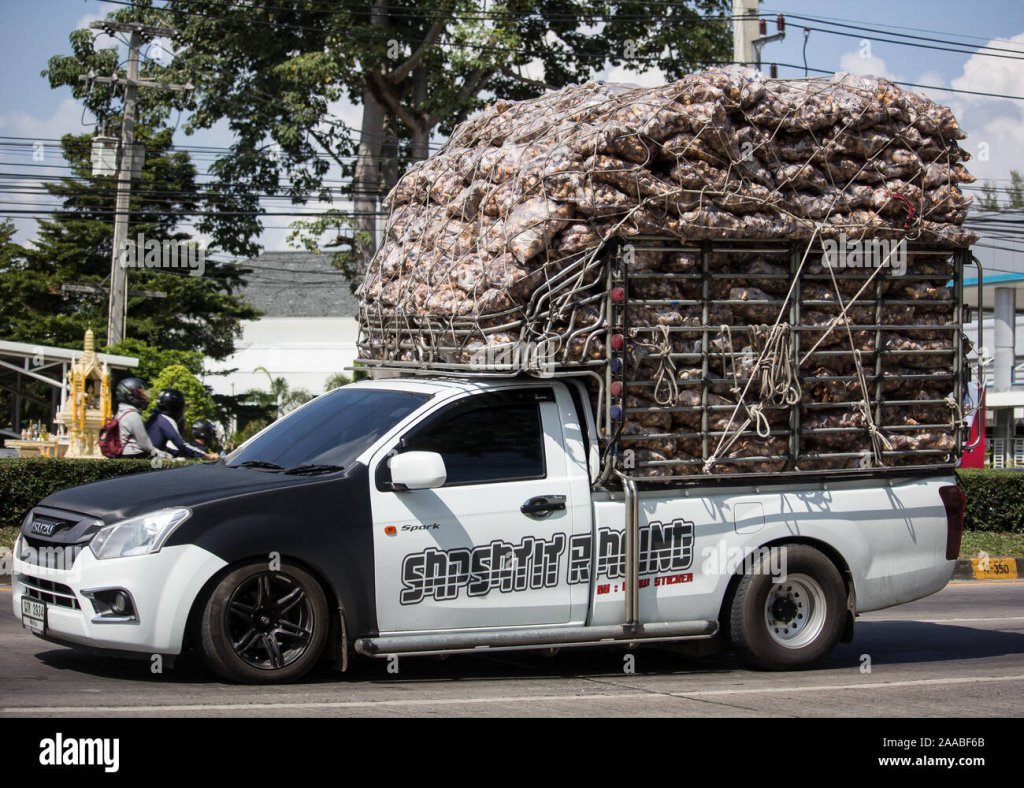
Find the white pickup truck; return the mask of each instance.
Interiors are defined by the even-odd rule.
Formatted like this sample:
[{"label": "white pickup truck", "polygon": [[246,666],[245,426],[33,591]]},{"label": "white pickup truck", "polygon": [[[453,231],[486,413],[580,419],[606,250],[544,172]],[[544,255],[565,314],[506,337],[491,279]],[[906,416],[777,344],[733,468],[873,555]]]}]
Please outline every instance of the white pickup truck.
[{"label": "white pickup truck", "polygon": [[950,469],[888,469],[885,474],[709,479],[646,488],[628,476],[602,482],[594,417],[584,383],[575,378],[468,381],[441,377],[397,377],[349,385],[313,400],[256,436],[221,462],[93,483],[49,496],[26,517],[16,549],[13,582],[14,612],[41,638],[72,646],[166,658],[195,647],[219,675],[241,682],[295,681],[326,655],[344,668],[351,653],[375,657],[720,638],[752,666],[770,669],[801,668],[824,661],[839,641],[851,639],[856,614],[911,601],[942,589],[952,574],[962,535],[963,497]]}]

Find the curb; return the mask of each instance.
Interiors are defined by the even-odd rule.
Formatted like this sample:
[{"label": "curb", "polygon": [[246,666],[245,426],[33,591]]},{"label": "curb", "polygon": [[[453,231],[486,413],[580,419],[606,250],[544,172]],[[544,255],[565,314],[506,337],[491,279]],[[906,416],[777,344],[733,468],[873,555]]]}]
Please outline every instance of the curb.
[{"label": "curb", "polygon": [[970,580],[1002,580],[1024,578],[1024,558],[1005,557],[1001,558],[981,558],[957,559],[953,579]]}]

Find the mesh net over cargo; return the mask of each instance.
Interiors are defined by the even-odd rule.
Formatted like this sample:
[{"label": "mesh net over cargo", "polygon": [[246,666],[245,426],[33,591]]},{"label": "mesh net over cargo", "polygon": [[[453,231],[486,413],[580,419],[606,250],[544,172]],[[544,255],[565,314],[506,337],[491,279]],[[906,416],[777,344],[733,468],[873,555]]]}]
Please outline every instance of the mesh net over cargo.
[{"label": "mesh net over cargo", "polygon": [[704,71],[657,90],[597,83],[568,88],[525,102],[498,102],[457,128],[442,152],[410,169],[390,194],[383,240],[360,289],[360,356],[366,363],[440,371],[594,370],[605,438],[637,475],[667,477],[704,473],[828,469],[950,460],[955,453],[961,414],[962,353],[958,291],[962,251],[975,239],[962,226],[970,200],[957,186],[974,180],[961,163],[970,157],[957,143],[964,135],[948,109],[884,80],[840,74],[828,79],[773,81],[753,70],[733,67]]}]

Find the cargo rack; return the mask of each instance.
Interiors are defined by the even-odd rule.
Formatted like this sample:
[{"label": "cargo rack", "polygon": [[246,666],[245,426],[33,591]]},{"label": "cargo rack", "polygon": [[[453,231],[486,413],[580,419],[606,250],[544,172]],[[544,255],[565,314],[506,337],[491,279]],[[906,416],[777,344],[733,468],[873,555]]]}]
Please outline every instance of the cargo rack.
[{"label": "cargo rack", "polygon": [[[797,274],[819,251],[805,242],[747,242],[705,241],[692,245],[661,236],[614,238],[559,271],[533,293],[525,308],[487,316],[485,326],[476,315],[459,318],[416,316],[383,319],[360,308],[359,364],[375,374],[480,378],[530,376],[542,378],[583,377],[589,381],[602,450],[601,481],[619,478],[645,484],[702,482],[727,476],[728,480],[856,475],[956,468],[967,433],[964,406],[968,367],[964,344],[963,269],[972,262],[982,268],[969,250],[906,245],[907,270],[900,283],[935,282],[946,274],[913,274],[914,257],[942,258],[949,263],[950,300],[884,298],[885,283],[893,278],[893,269],[833,268],[827,272]],[[713,429],[713,415],[742,415],[744,407],[709,403],[711,393],[736,384],[746,386],[749,376],[725,374],[736,356],[713,346],[727,329],[709,322],[714,307],[768,307],[781,311],[778,322],[786,325],[785,346],[799,371],[804,360],[859,357],[869,391],[869,422],[890,433],[931,431],[951,433],[955,449],[878,449],[874,452],[808,450],[807,439],[866,435],[866,426],[810,427],[802,424],[802,412],[855,410],[857,402],[806,402],[764,407],[761,412],[785,423],[771,427],[770,436],[786,440],[786,452],[764,456],[715,457],[715,449],[726,439],[762,440],[756,429]],[[839,301],[804,298],[807,283],[831,284],[833,279],[868,284],[853,306],[874,308],[874,321],[841,325],[840,332],[874,333],[872,349],[853,351],[849,346],[812,349],[807,334],[821,334],[827,326],[801,322],[803,308],[840,313]],[[898,359],[924,355],[948,359],[941,367],[899,375],[900,382],[948,380],[949,395],[929,399],[886,398],[886,369],[899,368]],[[678,389],[699,392],[700,405],[626,406],[630,395],[650,396],[655,380],[638,377],[638,367],[655,359],[668,367]],[[714,298],[711,284],[720,279],[767,280],[775,277],[792,283],[788,295],[757,301]],[[639,440],[698,441],[701,456],[638,461],[622,445]],[[663,326],[636,324],[629,318],[635,308],[668,306],[701,309],[700,325]],[[684,273],[631,270],[631,259],[638,252],[681,253],[697,256],[699,265]],[[883,413],[893,407],[948,406],[951,416],[944,424],[887,425]],[[627,437],[626,426],[652,414],[692,414],[699,417],[700,429],[673,429]],[[950,315],[947,321],[899,324],[883,322],[883,306],[945,307]],[[951,338],[949,349],[886,349],[886,333],[926,331]],[[700,297],[660,299],[636,296],[638,283],[658,280],[699,283]],[[786,268],[786,272],[738,274],[730,266],[711,266],[713,255],[757,255]],[[858,382],[859,375],[798,375],[799,384]],[[550,333],[551,315],[573,313],[569,331]],[[597,321],[577,327],[574,316],[585,305],[597,310]],[[675,379],[675,364],[699,368],[700,378]],[[753,323],[733,320],[728,329],[735,337],[747,333]],[[519,339],[488,349],[488,339],[499,333]],[[672,338],[687,338],[693,351],[670,351]],[[573,342],[585,344],[584,361],[568,357]],[[385,344],[392,356],[413,354],[414,358],[369,358]],[[602,358],[585,358],[594,341],[604,346]],[[722,360],[722,374],[711,368],[711,359]],[[846,467],[820,467],[837,461]],[[801,469],[809,461],[819,467]]]}]

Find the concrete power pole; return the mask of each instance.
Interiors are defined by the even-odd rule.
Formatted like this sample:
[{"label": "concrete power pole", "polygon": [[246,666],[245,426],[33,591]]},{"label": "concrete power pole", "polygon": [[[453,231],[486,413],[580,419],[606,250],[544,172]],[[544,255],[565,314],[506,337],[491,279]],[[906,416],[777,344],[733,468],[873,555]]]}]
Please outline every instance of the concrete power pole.
[{"label": "concrete power pole", "polygon": [[192,85],[178,85],[139,79],[139,53],[142,43],[156,37],[173,37],[177,31],[167,28],[144,25],[140,23],[121,23],[109,21],[93,22],[90,27],[107,33],[122,32],[130,35],[126,78],[96,76],[92,74],[80,77],[81,81],[118,84],[125,87],[120,144],[118,154],[117,190],[108,309],[107,340],[108,346],[125,339],[127,296],[127,271],[120,261],[121,252],[127,241],[130,209],[131,180],[139,174],[135,170],[136,159],[134,141],[138,89],[147,87],[179,91],[191,91]]},{"label": "concrete power pole", "polygon": [[758,8],[760,0],[733,0],[732,6],[734,47],[733,52],[733,61],[747,65],[754,65],[756,61],[754,50],[754,42],[759,34]]}]

